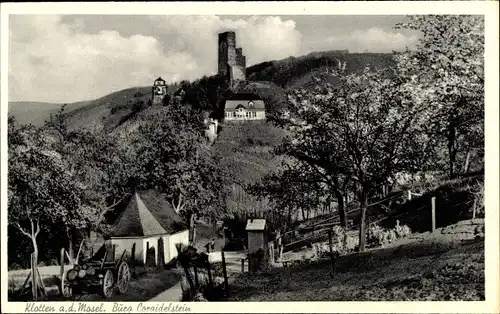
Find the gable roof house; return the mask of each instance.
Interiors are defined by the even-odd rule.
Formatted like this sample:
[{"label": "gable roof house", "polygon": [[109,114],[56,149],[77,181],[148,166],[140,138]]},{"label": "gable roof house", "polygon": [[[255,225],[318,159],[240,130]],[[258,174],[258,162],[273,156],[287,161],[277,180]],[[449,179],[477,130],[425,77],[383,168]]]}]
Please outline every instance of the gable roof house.
[{"label": "gable roof house", "polygon": [[185,245],[189,245],[189,229],[182,219],[172,206],[165,195],[155,190],[148,190],[144,191],[137,191],[130,199],[113,226],[110,236],[111,245],[114,246],[114,256],[120,257],[125,250],[137,261],[145,263],[153,263],[157,265],[161,265],[170,261],[177,256],[177,251],[176,244],[181,243]]},{"label": "gable roof house", "polygon": [[226,100],[224,112],[225,120],[239,120],[243,121],[252,120],[261,120],[265,119],[265,104],[262,98],[255,94],[251,93],[238,93]]}]

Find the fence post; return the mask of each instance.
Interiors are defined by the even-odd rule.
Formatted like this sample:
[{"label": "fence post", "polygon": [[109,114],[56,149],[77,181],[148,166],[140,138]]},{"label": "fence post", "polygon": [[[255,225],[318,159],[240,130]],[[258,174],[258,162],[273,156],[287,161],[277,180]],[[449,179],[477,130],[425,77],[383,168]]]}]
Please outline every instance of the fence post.
[{"label": "fence post", "polygon": [[271,264],[274,264],[275,262],[275,256],[274,252],[275,254],[274,247],[274,242],[270,241],[272,242],[269,242],[269,248],[270,260]]},{"label": "fence post", "polygon": [[241,272],[244,273],[245,261],[245,260],[243,257],[241,260]]},{"label": "fence post", "polygon": [[184,270],[186,277],[187,280],[190,286],[191,290],[191,291],[195,291],[196,287],[194,285],[191,275],[189,271],[188,265],[183,265]]},{"label": "fence post", "polygon": [[198,271],[197,267],[195,265],[194,269],[195,283],[196,288],[200,287],[199,286]]},{"label": "fence post", "polygon": [[229,296],[229,290],[228,279],[226,265],[225,256],[224,251],[221,251],[223,267],[224,284],[225,286],[226,296]]},{"label": "fence post", "polygon": [[476,215],[476,212],[477,200],[478,199],[474,198],[473,207],[473,217],[471,218],[475,219]]},{"label": "fence post", "polygon": [[408,190],[408,195],[407,193],[408,197],[408,200],[411,200],[412,199],[412,195],[411,190]]},{"label": "fence post", "polygon": [[436,228],[436,216],[435,218],[436,205],[435,203],[436,197],[432,197],[431,201],[432,209],[432,232],[435,232]]},{"label": "fence post", "polygon": [[328,230],[329,246],[329,251],[331,255],[333,252],[333,248],[332,233],[333,229],[331,226],[329,230]]},{"label": "fence post", "polygon": [[213,287],[213,283],[211,271],[210,267],[210,263],[208,261],[207,266],[207,270],[209,282],[210,287]]},{"label": "fence post", "polygon": [[[60,253],[60,276],[61,280],[62,280],[64,273],[65,269],[64,271],[65,262],[64,264],[65,251],[64,253],[65,249],[63,248],[61,248]],[[64,289],[64,288],[61,284],[61,291],[65,290]]]}]

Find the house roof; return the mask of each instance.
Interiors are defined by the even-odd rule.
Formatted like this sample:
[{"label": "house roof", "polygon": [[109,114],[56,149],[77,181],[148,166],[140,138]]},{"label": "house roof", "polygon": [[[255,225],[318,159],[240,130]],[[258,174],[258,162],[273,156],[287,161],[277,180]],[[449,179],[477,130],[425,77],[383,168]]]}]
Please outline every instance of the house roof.
[{"label": "house roof", "polygon": [[165,195],[154,190],[148,190],[146,191],[139,191],[134,194],[116,221],[111,232],[111,237],[141,237],[162,234],[170,234],[178,232],[187,228],[181,217],[177,214]]},{"label": "house roof", "polygon": [[265,229],[266,221],[265,219],[248,219],[246,227],[246,231],[262,231]]},{"label": "house roof", "polygon": [[[265,104],[263,100],[251,100],[245,99],[247,100],[227,100],[225,103],[225,110],[233,110],[242,107],[246,109],[251,111],[254,110],[260,111],[261,110],[265,110]],[[252,102],[253,106],[250,106],[249,102]]]}]

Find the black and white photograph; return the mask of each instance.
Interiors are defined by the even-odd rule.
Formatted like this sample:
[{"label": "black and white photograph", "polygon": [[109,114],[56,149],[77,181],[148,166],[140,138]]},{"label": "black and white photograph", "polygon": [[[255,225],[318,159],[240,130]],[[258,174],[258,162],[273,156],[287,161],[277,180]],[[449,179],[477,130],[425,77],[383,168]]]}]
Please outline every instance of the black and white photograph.
[{"label": "black and white photograph", "polygon": [[[498,87],[484,84],[498,81],[498,28],[498,2],[470,4],[467,10],[431,14],[374,12],[360,4],[341,14],[333,10],[306,14],[304,2],[290,15],[286,3],[273,3],[271,13],[236,10],[231,15],[223,2],[205,12],[192,2],[192,13],[159,10],[146,3],[136,4],[140,9],[120,11],[118,2],[90,12],[88,7],[30,13],[2,5],[2,313],[15,304],[20,312],[174,312],[211,311],[194,302],[222,302],[220,311],[235,302],[285,302],[284,307],[268,311],[297,311],[286,302],[301,302],[307,311],[315,311],[313,301],[331,302],[342,301],[448,301],[476,301],[483,314],[498,311],[498,101],[487,97],[485,91],[498,98]],[[487,38],[493,38],[494,53],[487,53]],[[458,3],[448,0],[450,10]],[[252,8],[267,5],[254,2]],[[282,4],[282,15],[275,11]]]}]

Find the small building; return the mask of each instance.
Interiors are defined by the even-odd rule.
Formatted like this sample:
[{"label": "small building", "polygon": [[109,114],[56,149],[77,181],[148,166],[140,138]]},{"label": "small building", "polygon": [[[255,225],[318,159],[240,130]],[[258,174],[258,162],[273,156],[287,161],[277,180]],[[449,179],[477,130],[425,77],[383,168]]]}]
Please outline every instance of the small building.
[{"label": "small building", "polygon": [[152,89],[152,93],[153,97],[152,101],[153,105],[162,104],[164,99],[167,95],[167,86],[166,81],[160,77],[154,81]]},{"label": "small building", "polygon": [[262,98],[256,94],[250,93],[239,93],[234,95],[227,99],[225,103],[224,112],[225,120],[235,121],[258,120],[264,120],[266,116],[265,108],[265,104]]},{"label": "small building", "polygon": [[186,93],[186,89],[183,87],[182,87],[178,89],[173,93],[173,98],[177,103],[181,103]]},{"label": "small building", "polygon": [[130,199],[123,211],[117,219],[112,229],[110,236],[110,243],[114,248],[114,256],[121,256],[124,250],[127,250],[128,254],[136,260],[146,264],[147,260],[153,260],[156,265],[166,264],[178,255],[176,244],[181,243],[186,246],[189,245],[189,229],[182,219],[174,209],[165,195],[155,190],[148,190],[146,191],[136,192]]},{"label": "small building", "polygon": [[248,219],[246,227],[248,238],[248,253],[251,254],[256,252],[261,248],[265,253],[267,249],[266,228],[266,219]]}]

